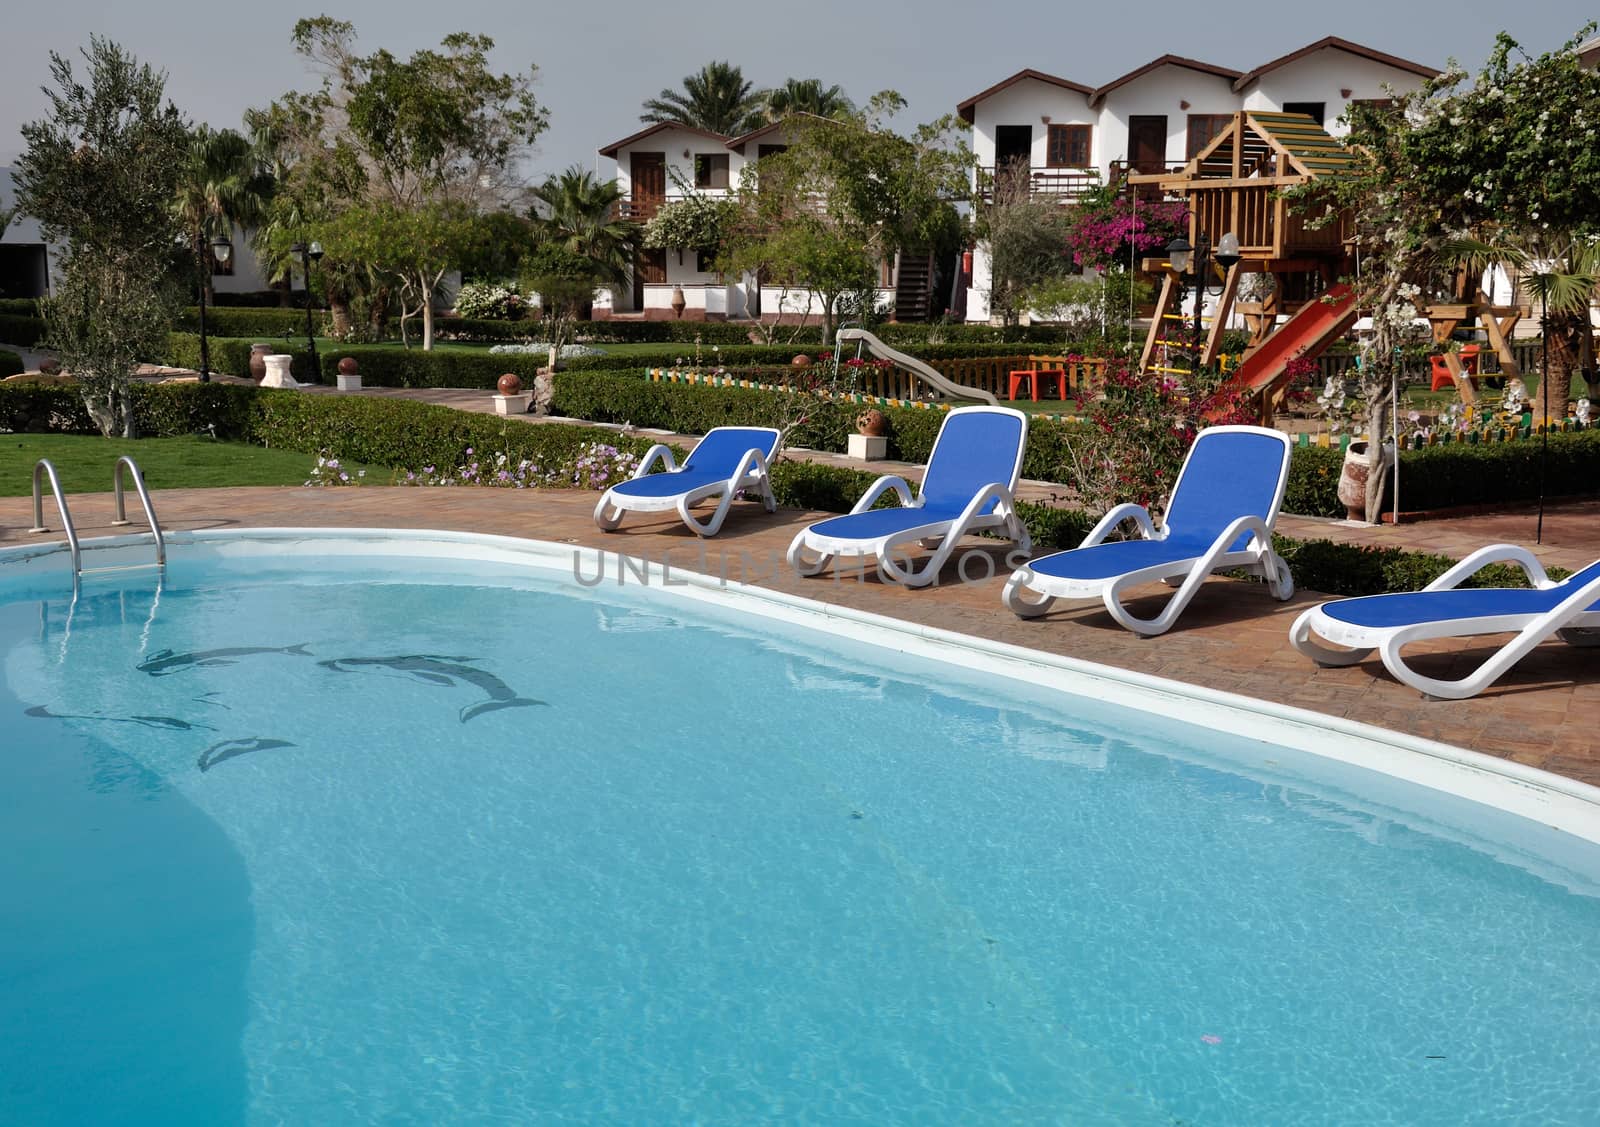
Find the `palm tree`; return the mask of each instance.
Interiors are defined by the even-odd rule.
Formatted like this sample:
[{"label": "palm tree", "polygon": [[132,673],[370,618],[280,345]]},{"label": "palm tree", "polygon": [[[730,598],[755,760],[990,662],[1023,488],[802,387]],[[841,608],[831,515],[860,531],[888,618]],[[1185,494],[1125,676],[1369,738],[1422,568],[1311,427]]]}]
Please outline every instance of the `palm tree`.
[{"label": "palm tree", "polygon": [[[188,161],[181,174],[174,205],[182,221],[196,263],[210,262],[209,240],[216,237],[231,238],[234,226],[250,227],[262,219],[272,188],[271,178],[261,169],[254,147],[244,136],[231,129],[215,131],[201,124],[194,133]],[[202,269],[202,281],[208,301],[213,295],[210,269]]]},{"label": "palm tree", "polygon": [[737,135],[760,127],[766,120],[762,112],[766,96],[743,77],[741,69],[724,61],[713,61],[704,65],[698,74],[684,76],[682,92],[663,89],[658,97],[644,102],[640,121],[655,123],[679,123],[723,135]]},{"label": "palm tree", "polygon": [[803,112],[826,118],[844,117],[854,111],[854,104],[838,84],[823,87],[821,80],[816,78],[802,79],[789,78],[779,87],[767,92],[765,115],[772,122],[791,114]]},{"label": "palm tree", "polygon": [[531,192],[538,204],[535,216],[536,230],[542,241],[555,242],[568,251],[592,261],[602,277],[617,285],[625,284],[631,274],[636,227],[619,217],[620,190],[615,181],[602,181],[579,165],[574,165],[550,177]]}]

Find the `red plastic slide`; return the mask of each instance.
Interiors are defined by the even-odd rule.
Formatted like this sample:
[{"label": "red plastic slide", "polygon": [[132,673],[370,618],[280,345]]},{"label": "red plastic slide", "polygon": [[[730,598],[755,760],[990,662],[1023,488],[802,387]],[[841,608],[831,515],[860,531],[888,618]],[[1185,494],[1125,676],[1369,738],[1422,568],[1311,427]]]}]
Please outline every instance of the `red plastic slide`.
[{"label": "red plastic slide", "polygon": [[1348,285],[1340,284],[1329,289],[1324,297],[1308,302],[1249,355],[1232,374],[1228,386],[1256,393],[1266,393],[1283,377],[1288,363],[1299,356],[1314,357],[1350,328],[1358,317],[1353,292]]}]

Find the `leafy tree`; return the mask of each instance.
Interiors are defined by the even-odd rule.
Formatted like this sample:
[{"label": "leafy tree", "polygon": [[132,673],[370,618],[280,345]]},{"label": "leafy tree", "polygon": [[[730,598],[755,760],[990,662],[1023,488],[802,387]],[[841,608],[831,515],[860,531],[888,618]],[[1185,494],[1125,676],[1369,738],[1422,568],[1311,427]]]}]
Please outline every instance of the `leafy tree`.
[{"label": "leafy tree", "polygon": [[766,120],[762,112],[766,96],[744,78],[740,68],[725,61],[713,61],[704,65],[699,72],[684,77],[682,91],[663,89],[657,97],[644,102],[640,120],[649,123],[679,123],[723,135],[737,135],[760,127]]},{"label": "leafy tree", "polygon": [[61,351],[62,364],[78,378],[88,411],[105,436],[133,431],[127,388],[138,363],[158,352],[181,298],[170,269],[172,249],[184,233],[171,205],[189,145],[189,127],[177,108],[165,98],[165,76],[106,39],[93,35],[83,55],[89,75],[80,82],[70,61],[52,52],[49,116],[21,128],[28,148],[18,161],[14,176],[21,208],[39,220],[46,240],[64,244],[55,297],[45,304],[48,342]]},{"label": "leafy tree", "polygon": [[855,112],[855,105],[838,84],[823,87],[821,80],[816,78],[802,79],[788,78],[781,86],[767,92],[766,97],[765,113],[768,120],[776,121],[796,113],[807,113],[826,118],[845,117]]},{"label": "leafy tree", "polygon": [[714,254],[719,251],[726,235],[737,214],[737,204],[731,199],[699,195],[690,195],[678,200],[670,201],[662,205],[655,216],[644,226],[642,244],[649,248],[692,249]]},{"label": "leafy tree", "polygon": [[433,341],[433,302],[445,275],[482,251],[485,228],[478,216],[462,203],[440,203],[406,207],[391,201],[377,201],[348,209],[318,227],[326,253],[337,261],[359,262],[397,282],[401,309],[402,341],[406,340],[406,322],[420,313],[423,323],[422,349],[431,349]]},{"label": "leafy tree", "polygon": [[542,317],[550,348],[549,367],[552,372],[556,369],[562,347],[572,336],[576,322],[591,299],[595,288],[604,279],[597,265],[591,258],[571,250],[558,242],[549,242],[537,248],[526,262],[527,286],[540,297]]},{"label": "leafy tree", "polygon": [[[1512,248],[1549,286],[1564,272],[1577,284],[1585,274],[1578,252],[1600,231],[1600,151],[1593,134],[1600,125],[1600,75],[1581,67],[1572,48],[1596,26],[1591,23],[1559,50],[1533,58],[1502,33],[1482,72],[1469,83],[1466,72],[1454,67],[1388,106],[1352,104],[1349,141],[1358,159],[1352,174],[1293,191],[1301,210],[1331,219],[1347,209],[1363,264],[1355,282],[1358,304],[1372,311],[1374,331],[1360,368],[1370,428],[1367,517],[1377,519],[1387,470],[1379,440],[1393,432],[1385,394],[1400,365],[1402,336],[1428,292],[1440,288],[1440,267],[1474,244]],[[1587,330],[1587,300],[1554,310],[1544,326],[1552,347],[1549,377],[1565,388]]]},{"label": "leafy tree", "polygon": [[233,129],[214,131],[202,124],[194,132],[187,161],[182,166],[174,204],[189,243],[193,261],[201,270],[201,282],[208,300],[213,296],[210,240],[218,236],[231,238],[233,227],[252,228],[262,220],[272,191],[272,180],[261,167],[251,142]]},{"label": "leafy tree", "polygon": [[10,223],[19,213],[19,209],[15,207],[8,209],[0,208],[0,238],[2,238]]},{"label": "leafy tree", "polygon": [[592,261],[602,282],[618,286],[626,284],[631,273],[634,243],[638,234],[634,226],[619,218],[620,189],[615,181],[602,181],[580,166],[573,165],[535,188],[532,193],[544,213],[535,220],[535,235],[542,240],[555,242],[568,251]]},{"label": "leafy tree", "polygon": [[950,201],[965,196],[971,157],[950,117],[919,128],[908,138],[884,127],[882,120],[905,106],[893,91],[875,96],[867,111],[840,121],[802,115],[789,119],[786,150],[762,158],[740,186],[740,213],[718,267],[728,272],[759,272],[812,291],[822,306],[824,335],[831,338],[842,298],[871,291],[879,263],[900,249],[949,249],[960,240],[960,221]]},{"label": "leafy tree", "polygon": [[[439,50],[420,50],[403,60],[382,49],[366,56],[354,51],[354,26],[325,16],[298,22],[292,35],[296,50],[314,63],[323,75],[320,90],[290,94],[246,118],[282,173],[283,186],[267,222],[263,241],[280,266],[291,269],[289,246],[315,239],[328,251],[320,268],[333,298],[341,285],[356,290],[363,276],[379,290],[383,279],[401,279],[407,305],[435,292],[440,273],[470,265],[462,257],[441,263],[437,256],[480,252],[483,239],[464,236],[464,222],[522,202],[521,166],[549,118],[532,94],[533,67],[520,74],[496,74],[487,63],[493,40],[460,32],[444,37]],[[424,349],[432,348],[432,307],[422,309]],[[364,239],[356,229],[363,215],[379,227]],[[380,255],[377,259],[350,258],[360,247]]]},{"label": "leafy tree", "polygon": [[978,207],[974,235],[988,243],[991,267],[990,312],[999,315],[1007,326],[1017,324],[1020,314],[1030,306],[1030,296],[1041,286],[1068,273],[1071,265],[1064,251],[1070,220],[1067,210],[1054,199],[1032,194],[1031,178],[1025,166],[1015,165],[1001,169],[994,181],[989,198]]}]

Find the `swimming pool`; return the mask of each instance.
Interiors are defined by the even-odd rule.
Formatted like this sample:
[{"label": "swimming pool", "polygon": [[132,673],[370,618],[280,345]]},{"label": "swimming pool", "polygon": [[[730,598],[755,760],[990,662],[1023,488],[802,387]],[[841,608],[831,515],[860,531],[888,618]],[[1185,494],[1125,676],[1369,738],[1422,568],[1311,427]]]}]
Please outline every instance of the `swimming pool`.
[{"label": "swimming pool", "polygon": [[[574,579],[573,549],[449,535],[172,536],[173,564],[159,589],[151,572],[90,581],[74,606],[60,560],[0,555],[0,1122],[140,1122],[1095,1123],[1587,1123],[1599,1105],[1600,848],[1578,837],[1306,750],[1425,763],[1425,744],[1269,711],[1248,714],[1159,683],[981,647],[956,652],[948,638],[760,594]],[[1593,824],[1584,790],[1445,758],[1432,765],[1464,790],[1499,787],[1547,822]],[[1274,742],[1218,734],[1224,721]]]}]

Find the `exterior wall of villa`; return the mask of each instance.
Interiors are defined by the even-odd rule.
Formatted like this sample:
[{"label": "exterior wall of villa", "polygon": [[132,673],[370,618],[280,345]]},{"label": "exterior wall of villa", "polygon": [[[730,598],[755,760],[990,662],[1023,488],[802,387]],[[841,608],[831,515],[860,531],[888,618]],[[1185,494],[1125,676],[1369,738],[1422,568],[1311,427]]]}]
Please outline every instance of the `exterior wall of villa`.
[{"label": "exterior wall of villa", "polygon": [[1111,163],[1129,161],[1128,122],[1132,116],[1157,115],[1167,117],[1166,163],[1170,166],[1184,163],[1186,159],[1189,117],[1194,114],[1231,114],[1240,108],[1238,95],[1233,93],[1229,79],[1169,64],[1136,79],[1110,93],[1101,107],[1098,121],[1096,161],[1104,178]]},{"label": "exterior wall of villa", "polygon": [[1288,103],[1320,102],[1325,104],[1324,124],[1330,133],[1340,137],[1349,131],[1339,120],[1351,100],[1384,99],[1393,95],[1385,90],[1385,83],[1402,92],[1418,89],[1423,79],[1416,74],[1332,48],[1326,48],[1263,75],[1243,89],[1240,109],[1280,110]]},{"label": "exterior wall of villa", "polygon": [[[1129,118],[1160,114],[1167,117],[1166,162],[1170,168],[1187,161],[1189,116],[1196,114],[1231,114],[1241,109],[1282,110],[1286,103],[1323,103],[1325,126],[1337,136],[1347,131],[1337,120],[1351,100],[1391,98],[1386,84],[1401,92],[1418,89],[1424,79],[1416,73],[1329,45],[1267,71],[1235,93],[1231,79],[1168,63],[1105,93],[1103,103],[1091,111],[1091,96],[1029,76],[971,104],[972,130],[971,143],[978,166],[993,169],[998,127],[1027,125],[1032,129],[1031,165],[1035,172],[1049,172],[1046,159],[1047,122],[1092,124],[1090,163],[1105,183],[1113,164],[1129,162]],[[986,244],[974,247],[972,282],[967,294],[967,321],[981,323],[990,320],[989,293],[993,269]],[[1034,191],[1051,192],[1053,186],[1036,178]],[[1082,74],[1064,76],[1081,83]]]}]

